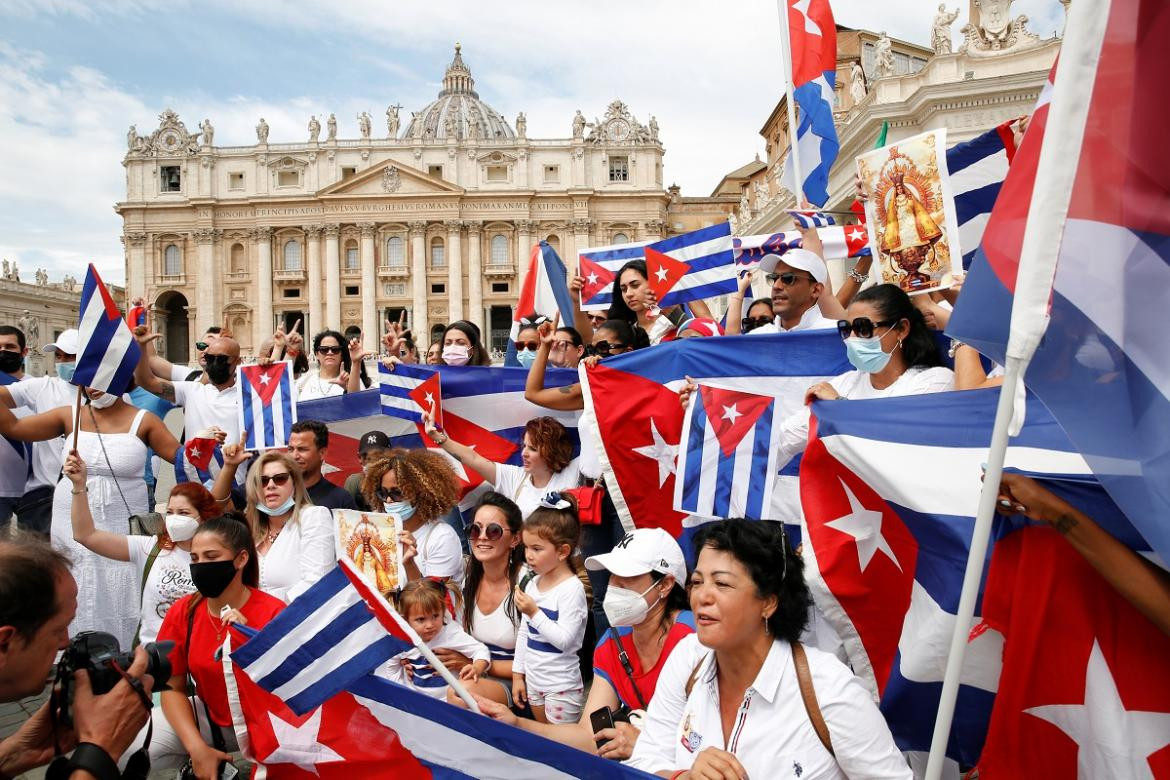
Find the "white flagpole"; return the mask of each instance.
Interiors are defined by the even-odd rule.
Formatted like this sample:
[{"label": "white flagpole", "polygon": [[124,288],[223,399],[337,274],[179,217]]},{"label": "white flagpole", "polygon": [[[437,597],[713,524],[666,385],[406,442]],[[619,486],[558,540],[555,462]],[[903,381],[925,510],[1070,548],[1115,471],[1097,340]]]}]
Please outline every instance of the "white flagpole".
[{"label": "white flagpole", "polygon": [[792,50],[788,14],[788,0],[777,0],[777,7],[781,30],[780,42],[785,85],[786,102],[788,121],[788,138],[791,155],[793,178],[797,190],[794,194],[797,208],[802,208],[805,198],[803,188],[804,183],[796,138],[797,125],[796,120],[796,112],[793,93],[793,65],[791,55]]},{"label": "white flagpole", "polygon": [[1112,0],[1073,4],[1058,66],[1026,224],[1013,303],[1005,369],[981,494],[940,698],[925,780],[940,780],[960,682],[962,666],[982,574],[1013,415],[1016,391],[1048,324],[1047,312],[1060,246],[1078,166],[1067,162],[1079,160],[1095,77]]}]

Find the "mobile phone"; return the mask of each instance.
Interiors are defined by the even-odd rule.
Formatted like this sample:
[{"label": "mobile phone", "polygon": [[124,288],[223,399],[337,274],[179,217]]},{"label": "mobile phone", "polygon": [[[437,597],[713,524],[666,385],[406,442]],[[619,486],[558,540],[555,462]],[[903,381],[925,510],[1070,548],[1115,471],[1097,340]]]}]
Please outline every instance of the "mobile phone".
[{"label": "mobile phone", "polygon": [[[590,718],[592,730],[594,734],[606,728],[614,728],[614,722],[611,708],[608,706],[604,706],[590,713]],[[597,743],[598,749],[611,740],[605,739]]]},{"label": "mobile phone", "polygon": [[236,780],[240,774],[238,770],[232,763],[224,761],[221,765],[219,771],[219,780]]}]

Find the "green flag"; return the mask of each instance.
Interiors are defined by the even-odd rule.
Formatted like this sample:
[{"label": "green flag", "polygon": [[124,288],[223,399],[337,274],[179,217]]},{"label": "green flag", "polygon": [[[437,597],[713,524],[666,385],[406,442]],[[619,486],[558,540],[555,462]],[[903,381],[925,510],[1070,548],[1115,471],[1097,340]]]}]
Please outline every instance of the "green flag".
[{"label": "green flag", "polygon": [[886,144],[887,135],[889,127],[889,122],[884,120],[874,148],[876,149],[884,147]]}]

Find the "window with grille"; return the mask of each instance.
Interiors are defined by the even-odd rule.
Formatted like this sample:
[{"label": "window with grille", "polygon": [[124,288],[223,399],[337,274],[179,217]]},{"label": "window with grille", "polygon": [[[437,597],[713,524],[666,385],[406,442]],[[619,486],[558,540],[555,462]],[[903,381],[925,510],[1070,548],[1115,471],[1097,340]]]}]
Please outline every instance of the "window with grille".
[{"label": "window with grille", "polygon": [[446,266],[443,240],[440,238],[433,238],[431,244],[431,268],[441,268]]},{"label": "window with grille", "polygon": [[629,239],[628,235],[622,232],[619,232],[614,234],[612,241],[613,244],[620,244],[629,243]]},{"label": "window with grille", "polygon": [[395,268],[402,268],[406,266],[405,247],[404,240],[399,236],[392,236],[387,241],[386,255],[387,259],[387,266]]},{"label": "window with grille", "polygon": [[609,181],[614,182],[624,182],[629,181],[629,164],[627,156],[611,156],[609,159]]},{"label": "window with grille", "polygon": [[346,247],[345,262],[345,268],[348,270],[357,270],[359,267],[359,251],[356,245],[352,242]]},{"label": "window with grille", "polygon": [[283,269],[289,271],[294,271],[301,270],[301,248],[300,243],[295,240],[289,240],[284,244],[283,253]]},{"label": "window with grille", "polygon": [[181,254],[179,248],[173,244],[169,244],[164,251],[164,259],[163,274],[166,276],[179,276],[182,272]]},{"label": "window with grille", "polygon": [[492,237],[490,247],[490,264],[495,265],[506,265],[508,262],[508,240],[506,236],[502,235],[496,235]]}]

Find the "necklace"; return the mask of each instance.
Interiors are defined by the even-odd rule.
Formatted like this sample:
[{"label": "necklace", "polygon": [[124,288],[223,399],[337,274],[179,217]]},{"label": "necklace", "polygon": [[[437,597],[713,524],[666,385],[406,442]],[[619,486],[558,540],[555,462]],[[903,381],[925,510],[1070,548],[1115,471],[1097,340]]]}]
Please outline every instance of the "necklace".
[{"label": "necklace", "polygon": [[274,531],[271,530],[271,526],[269,531],[266,535],[265,540],[270,547],[272,546],[279,535],[283,529],[283,525]]},{"label": "necklace", "polygon": [[210,602],[207,602],[207,611],[210,619],[211,619],[216,635],[216,639],[217,645],[222,644],[224,634],[226,630],[226,626],[222,617],[217,616],[212,612]]}]

